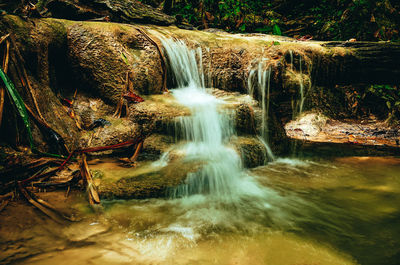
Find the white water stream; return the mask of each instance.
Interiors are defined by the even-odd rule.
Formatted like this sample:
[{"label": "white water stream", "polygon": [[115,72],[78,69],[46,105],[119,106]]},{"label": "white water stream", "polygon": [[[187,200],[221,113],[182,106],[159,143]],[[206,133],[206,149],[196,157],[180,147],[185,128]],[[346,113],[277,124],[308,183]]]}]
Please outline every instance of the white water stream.
[{"label": "white water stream", "polygon": [[247,82],[249,95],[253,97],[255,96],[255,89],[258,88],[259,101],[261,102],[262,113],[260,134],[258,138],[264,146],[265,150],[265,156],[269,161],[273,161],[276,159],[269,144],[269,132],[268,121],[269,117],[270,95],[270,87],[271,69],[270,67],[266,68],[265,63],[266,59],[264,57],[258,64],[256,69],[250,70],[249,75]]},{"label": "white water stream", "polygon": [[171,191],[171,197],[176,198],[186,197],[196,194],[205,194],[209,197],[216,198],[220,201],[233,202],[240,200],[243,196],[254,196],[261,197],[265,195],[264,190],[249,176],[243,170],[240,156],[231,148],[227,144],[228,140],[234,133],[234,129],[227,113],[219,110],[219,106],[225,103],[208,93],[204,86],[204,75],[202,71],[201,49],[190,50],[183,41],[164,40],[162,42],[168,57],[170,66],[177,86],[172,92],[179,103],[189,108],[192,114],[191,116],[182,117],[178,118],[178,126],[184,139],[188,143],[183,147],[186,161],[195,161],[201,164],[201,169],[193,173],[189,173],[185,183]]},{"label": "white water stream", "polygon": [[[297,99],[295,105],[293,102],[292,105],[293,112],[292,119],[294,119],[299,116],[303,113],[304,104],[305,100],[305,92],[303,72],[303,64],[302,60],[303,60],[301,55],[299,55],[299,99]],[[294,71],[294,67],[293,66],[294,62],[293,51],[289,49],[290,57],[291,70]]]}]

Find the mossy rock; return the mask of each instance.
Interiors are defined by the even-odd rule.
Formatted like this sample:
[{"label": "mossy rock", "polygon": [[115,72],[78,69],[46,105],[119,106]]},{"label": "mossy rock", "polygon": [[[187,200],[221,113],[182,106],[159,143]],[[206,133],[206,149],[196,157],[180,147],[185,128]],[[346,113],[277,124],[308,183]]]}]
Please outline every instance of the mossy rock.
[{"label": "mossy rock", "polygon": [[128,199],[159,198],[168,196],[168,191],[181,184],[185,181],[188,173],[194,172],[200,168],[200,162],[187,162],[177,161],[175,162],[171,162],[166,166],[160,169],[133,176],[122,177],[118,180],[108,181],[104,176],[98,187],[100,197],[104,199]]}]

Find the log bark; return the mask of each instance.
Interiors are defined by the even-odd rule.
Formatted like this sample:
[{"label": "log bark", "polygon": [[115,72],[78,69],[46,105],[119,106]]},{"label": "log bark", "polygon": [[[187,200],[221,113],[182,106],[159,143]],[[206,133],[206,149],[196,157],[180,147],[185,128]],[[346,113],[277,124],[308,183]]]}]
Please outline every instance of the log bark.
[{"label": "log bark", "polygon": [[50,11],[52,17],[76,20],[103,19],[115,22],[130,23],[146,23],[160,25],[172,25],[176,20],[172,17],[167,15],[152,7],[135,0],[58,0],[50,0],[45,7]]},{"label": "log bark", "polygon": [[400,84],[400,43],[380,42],[326,42],[321,45],[327,48],[343,47],[346,53],[342,55],[329,53],[324,55],[320,58],[316,57],[313,63],[317,67],[314,67],[313,76],[316,85],[325,86],[335,84],[343,85],[354,84]]}]

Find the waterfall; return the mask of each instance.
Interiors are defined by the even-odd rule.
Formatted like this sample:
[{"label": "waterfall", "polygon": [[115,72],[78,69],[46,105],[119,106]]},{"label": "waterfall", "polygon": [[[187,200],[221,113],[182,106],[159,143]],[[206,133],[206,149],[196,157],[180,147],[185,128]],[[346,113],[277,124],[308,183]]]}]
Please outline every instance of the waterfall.
[{"label": "waterfall", "polygon": [[[305,98],[305,90],[304,86],[303,73],[302,57],[303,56],[299,55],[299,98],[295,104],[292,103],[293,114],[292,117],[293,119],[297,116],[301,115],[303,111],[304,104]],[[289,49],[291,69],[293,73],[294,72],[294,68],[293,63],[294,65],[293,51]]]},{"label": "waterfall", "polygon": [[249,73],[248,81],[247,82],[249,95],[254,97],[254,90],[257,86],[258,90],[258,93],[261,103],[262,112],[261,127],[259,138],[260,142],[264,145],[265,151],[265,156],[270,162],[276,159],[268,143],[269,133],[268,122],[269,116],[270,94],[270,85],[271,71],[271,67],[265,68],[264,58],[258,64],[256,69],[251,69]]},{"label": "waterfall", "polygon": [[201,64],[201,49],[189,49],[183,41],[167,39],[162,39],[162,43],[167,55],[169,65],[178,88],[171,91],[178,102],[190,109],[192,115],[178,118],[176,122],[179,131],[186,143],[183,149],[186,161],[198,162],[201,166],[199,170],[188,174],[185,183],[171,190],[171,197],[176,198],[185,197],[196,194],[208,194],[224,201],[232,201],[244,194],[258,193],[260,189],[252,179],[244,173],[241,163],[241,159],[234,149],[228,147],[227,142],[234,133],[233,124],[228,114],[217,110],[223,102],[208,93],[204,86],[204,75]]},{"label": "waterfall", "polygon": [[300,69],[300,76],[299,80],[300,88],[300,96],[299,111],[299,115],[301,115],[303,111],[303,107],[305,98],[304,93],[304,84],[302,66],[302,58],[301,55],[299,59]]}]

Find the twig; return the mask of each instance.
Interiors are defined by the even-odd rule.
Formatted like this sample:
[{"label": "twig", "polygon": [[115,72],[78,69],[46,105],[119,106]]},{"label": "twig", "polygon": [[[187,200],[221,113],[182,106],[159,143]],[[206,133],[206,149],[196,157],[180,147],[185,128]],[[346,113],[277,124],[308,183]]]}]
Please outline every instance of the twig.
[{"label": "twig", "polygon": [[118,102],[116,110],[114,114],[113,115],[114,117],[119,118],[121,117],[122,109],[122,108],[124,104],[124,100],[123,96],[129,88],[129,72],[126,73],[125,84],[123,90],[122,89],[121,94],[119,102]]},{"label": "twig", "polygon": [[9,34],[11,33],[7,34],[1,37],[0,40],[0,45],[11,35]]},{"label": "twig", "polygon": [[6,44],[6,46],[5,57],[3,61],[3,71],[7,74],[8,71],[9,57],[10,43],[7,39]]},{"label": "twig", "polygon": [[8,204],[10,200],[8,199],[4,200],[0,203],[0,212],[5,209],[5,208]]},{"label": "twig", "polygon": [[60,216],[69,221],[72,221],[70,222],[76,221],[75,219],[69,216],[68,216],[64,213],[63,213],[54,207],[54,206],[47,202],[36,196],[35,197],[36,201],[42,205],[48,208],[49,209],[53,210],[55,212]]},{"label": "twig", "polygon": [[136,139],[113,145],[107,146],[94,147],[83,149],[78,149],[74,151],[72,151],[63,163],[57,168],[48,172],[35,176],[33,176],[24,180],[20,181],[21,185],[26,184],[36,179],[37,179],[49,176],[64,168],[65,166],[71,159],[75,154],[83,154],[92,152],[96,152],[110,150],[117,149],[137,144],[141,141],[143,141],[143,137],[141,137]]},{"label": "twig", "polygon": [[68,198],[71,187],[70,185],[69,185],[66,192],[65,197],[66,198]]}]

